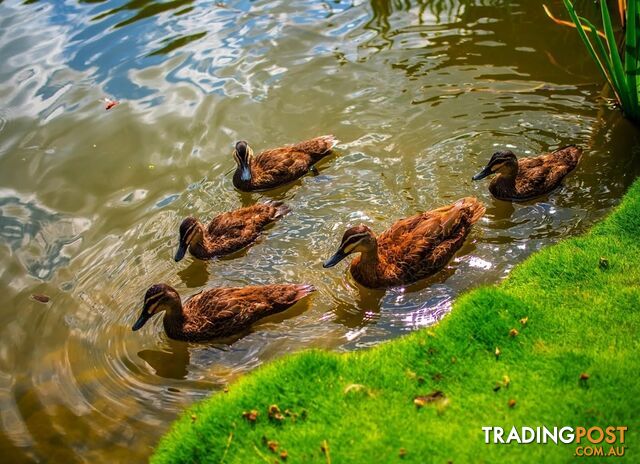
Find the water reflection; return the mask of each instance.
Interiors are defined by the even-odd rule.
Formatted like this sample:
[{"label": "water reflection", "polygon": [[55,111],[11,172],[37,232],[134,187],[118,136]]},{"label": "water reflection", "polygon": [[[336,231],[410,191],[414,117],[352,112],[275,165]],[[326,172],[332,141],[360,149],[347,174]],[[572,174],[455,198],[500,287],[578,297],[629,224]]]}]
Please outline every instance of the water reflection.
[{"label": "water reflection", "polygon": [[166,378],[175,379],[187,379],[188,367],[190,363],[190,357],[188,343],[171,340],[167,349],[162,351],[145,349],[138,352],[138,356],[151,366],[154,370],[156,375]]},{"label": "water reflection", "polygon": [[[574,31],[554,26],[535,2],[512,3],[495,0],[338,2],[239,0],[224,3],[125,1],[0,3],[0,99],[0,281],[4,304],[0,310],[0,443],[7,460],[143,462],[178,411],[270,359],[311,347],[346,351],[366,347],[434,323],[446,314],[457,294],[500,279],[530,253],[567,236],[580,233],[609,211],[639,172],[640,134],[632,125],[606,107],[600,78]],[[477,195],[489,208],[462,250],[442,273],[411,287],[378,292],[360,288],[351,281],[344,262],[328,273],[321,265],[347,227],[363,221],[379,232],[400,218],[443,205],[466,195]],[[154,282],[166,282],[186,297],[208,286],[262,284],[287,281],[313,283],[319,290],[307,303],[262,323],[233,340],[191,346],[166,339],[159,318],[135,334],[130,331],[145,290]],[[492,199],[485,186],[469,181],[495,150],[507,147],[524,156],[575,142],[586,148],[582,162],[560,190],[537,202],[514,205]],[[207,263],[173,260],[180,221],[188,215],[202,218],[267,199],[284,200],[293,210],[267,231],[258,243],[235,256]],[[233,141],[247,138],[258,150],[332,132],[343,141],[337,154],[321,164],[320,173],[269,193],[238,193],[231,185]],[[105,95],[122,101],[108,113],[102,106]],[[47,306],[30,299],[35,292],[52,297]]]}]

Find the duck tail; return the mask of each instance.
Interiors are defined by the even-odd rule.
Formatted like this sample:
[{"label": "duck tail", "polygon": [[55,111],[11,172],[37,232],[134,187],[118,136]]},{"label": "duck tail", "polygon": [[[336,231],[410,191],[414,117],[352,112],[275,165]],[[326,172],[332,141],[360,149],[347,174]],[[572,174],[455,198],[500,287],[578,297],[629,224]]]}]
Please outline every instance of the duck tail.
[{"label": "duck tail", "polygon": [[552,153],[557,155],[563,159],[568,163],[573,165],[577,165],[581,158],[583,153],[583,149],[577,145],[571,144],[558,149]]},{"label": "duck tail", "polygon": [[486,208],[477,198],[473,197],[466,197],[461,199],[458,203],[462,203],[461,207],[462,206],[466,208],[471,212],[471,216],[470,223],[473,224],[475,223],[485,214]]},{"label": "duck tail", "polygon": [[305,284],[282,284],[278,285],[272,286],[271,295],[270,294],[271,300],[275,305],[278,311],[284,310],[301,300],[316,290],[316,289],[313,285]]},{"label": "duck tail", "polygon": [[321,154],[326,154],[330,152],[339,142],[335,136],[331,135],[326,135],[318,137],[312,139],[301,142],[296,145],[296,148],[300,150],[308,153]]},{"label": "duck tail", "polygon": [[297,286],[297,290],[296,301],[301,299],[316,291],[316,289],[313,285],[309,284],[301,284]]},{"label": "duck tail", "polygon": [[284,203],[285,202],[279,201],[275,201],[271,200],[266,202],[263,204],[273,207],[275,210],[272,217],[274,219],[278,219],[282,217],[291,212],[291,208]]}]

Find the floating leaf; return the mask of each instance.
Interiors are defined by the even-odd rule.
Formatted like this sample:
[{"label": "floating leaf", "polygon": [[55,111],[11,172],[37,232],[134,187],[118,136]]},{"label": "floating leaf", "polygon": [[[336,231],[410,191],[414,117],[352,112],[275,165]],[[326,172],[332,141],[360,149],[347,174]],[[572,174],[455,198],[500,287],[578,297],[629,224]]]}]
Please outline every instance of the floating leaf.
[{"label": "floating leaf", "polygon": [[105,97],[103,100],[105,104],[105,110],[110,110],[119,104],[119,101],[113,100],[110,99]]}]

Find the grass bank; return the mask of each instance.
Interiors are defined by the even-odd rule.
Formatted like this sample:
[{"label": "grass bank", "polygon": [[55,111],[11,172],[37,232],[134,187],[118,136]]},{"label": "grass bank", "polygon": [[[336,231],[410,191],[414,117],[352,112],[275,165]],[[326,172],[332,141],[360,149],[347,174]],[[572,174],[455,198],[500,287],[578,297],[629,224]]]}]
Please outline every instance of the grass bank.
[{"label": "grass bank", "polygon": [[436,326],[368,350],[342,355],[314,350],[275,361],[231,385],[228,393],[217,394],[187,411],[160,443],[151,461],[155,463],[204,462],[219,463],[278,462],[286,450],[287,462],[349,463],[376,462],[564,462],[573,460],[576,445],[485,445],[482,426],[628,426],[626,458],[607,460],[640,462],[639,441],[640,403],[640,180],[635,183],[615,212],[584,236],[573,238],[539,252],[514,269],[508,280],[495,287],[481,288],[459,298],[449,316]]}]

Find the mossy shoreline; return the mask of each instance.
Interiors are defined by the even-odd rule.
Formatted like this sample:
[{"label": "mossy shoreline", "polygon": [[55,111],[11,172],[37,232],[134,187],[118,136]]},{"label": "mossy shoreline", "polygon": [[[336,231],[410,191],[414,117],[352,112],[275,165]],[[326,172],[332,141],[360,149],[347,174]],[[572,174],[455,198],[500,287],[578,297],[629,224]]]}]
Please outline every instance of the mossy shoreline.
[{"label": "mossy shoreline", "polygon": [[[640,273],[640,183],[638,179],[613,213],[586,234],[544,249],[516,267],[502,284],[473,291],[457,299],[451,313],[438,325],[364,351],[342,354],[313,350],[280,359],[261,368],[230,386],[228,393],[216,394],[186,411],[160,443],[150,461],[157,463],[196,462],[200,463],[283,462],[285,450],[287,462],[350,463],[379,462],[567,462],[575,459],[576,444],[485,445],[482,426],[548,426],[627,426],[625,457],[606,459],[615,462],[640,462],[638,447],[640,416]],[[277,405],[283,416],[268,414],[269,406]],[[254,422],[242,414],[254,409],[258,414]],[[429,393],[442,392],[442,396],[430,402]]]}]

